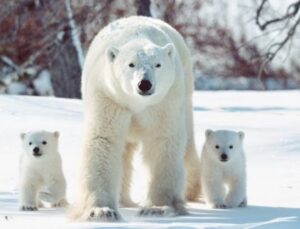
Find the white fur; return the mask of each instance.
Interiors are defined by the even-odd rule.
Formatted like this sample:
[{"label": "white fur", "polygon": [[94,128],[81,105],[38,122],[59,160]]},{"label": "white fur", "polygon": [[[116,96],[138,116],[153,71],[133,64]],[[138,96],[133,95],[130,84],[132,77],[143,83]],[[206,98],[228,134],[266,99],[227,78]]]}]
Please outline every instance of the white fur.
[{"label": "white fur", "polygon": [[[59,132],[35,131],[21,134],[23,151],[20,157],[19,173],[20,175],[20,210],[37,210],[38,207],[42,206],[42,201],[50,203],[52,207],[62,207],[67,205],[67,202],[65,198],[66,188],[66,184],[62,169],[62,164],[60,155],[58,152],[58,142]],[[39,147],[41,155],[39,156],[34,156],[33,148]]]},{"label": "white fur", "polygon": [[[94,39],[88,51],[83,71],[82,84],[82,91],[85,110],[85,133],[83,143],[81,164],[78,202],[73,212],[73,218],[81,220],[94,220],[111,221],[120,219],[118,211],[118,200],[121,193],[121,204],[133,205],[129,195],[131,169],[131,159],[136,145],[141,144],[143,158],[150,174],[147,200],[139,214],[144,215],[173,213],[178,214],[186,214],[184,203],[184,187],[186,186],[186,195],[188,199],[195,200],[198,195],[200,181],[198,167],[198,157],[195,150],[193,133],[192,98],[193,85],[192,66],[189,52],[181,36],[172,28],[162,21],[150,18],[133,16],[113,22],[103,29]],[[151,95],[143,96],[138,93],[137,83],[145,76],[152,84],[154,90]],[[184,157],[188,179],[185,184]],[[130,62],[135,64],[133,68],[129,67]],[[161,67],[155,67],[159,63]]]},{"label": "white fur", "polygon": [[[243,142],[244,134],[241,132],[237,132],[222,130],[217,131],[207,130],[206,133],[206,141],[204,145],[201,157],[201,182],[203,194],[206,203],[213,208],[224,208],[241,207],[246,206],[247,202],[246,191],[246,165],[243,147]],[[225,153],[228,157],[228,161],[221,161],[221,155]]]}]

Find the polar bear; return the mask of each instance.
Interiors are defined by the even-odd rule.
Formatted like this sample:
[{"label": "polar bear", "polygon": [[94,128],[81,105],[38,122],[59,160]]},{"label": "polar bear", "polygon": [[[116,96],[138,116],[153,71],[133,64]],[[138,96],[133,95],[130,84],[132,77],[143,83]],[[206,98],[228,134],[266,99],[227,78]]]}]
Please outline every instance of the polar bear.
[{"label": "polar bear", "polygon": [[19,172],[20,174],[20,210],[27,211],[34,211],[38,210],[38,207],[42,207],[42,201],[50,203],[52,207],[63,207],[68,205],[65,197],[66,191],[66,184],[62,168],[62,163],[60,154],[58,152],[58,144],[59,132],[33,131],[33,132],[23,133],[21,135],[23,151],[20,156]]},{"label": "polar bear", "polygon": [[206,140],[203,149],[200,161],[201,161],[200,171],[201,177],[201,184],[204,200],[211,208],[222,208],[243,207],[247,205],[246,188],[246,167],[245,156],[243,146],[244,133],[224,130],[213,131],[211,130],[206,130]]},{"label": "polar bear", "polygon": [[187,213],[185,206],[185,195],[188,200],[195,200],[198,196],[200,182],[199,171],[199,159],[195,149],[193,130],[192,101],[193,83],[192,64],[189,51],[181,35],[166,23],[156,19],[138,16],[134,16],[113,22],[100,31],[93,41],[87,53],[82,76],[82,93],[85,114],[84,131],[78,196],[77,201],[71,215],[75,219],[97,221],[116,221],[121,219],[118,209],[118,199],[121,203],[132,205],[129,193],[131,174],[131,160],[135,147],[140,146],[143,160],[150,174],[146,201],[139,212],[141,216],[170,214],[179,215]]}]

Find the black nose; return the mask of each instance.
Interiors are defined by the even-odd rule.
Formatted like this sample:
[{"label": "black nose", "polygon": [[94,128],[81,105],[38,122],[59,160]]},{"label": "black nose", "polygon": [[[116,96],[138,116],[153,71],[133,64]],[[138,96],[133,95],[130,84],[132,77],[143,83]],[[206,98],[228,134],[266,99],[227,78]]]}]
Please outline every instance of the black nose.
[{"label": "black nose", "polygon": [[148,80],[141,80],[138,85],[138,88],[143,92],[147,92],[151,89],[152,85],[150,81]]},{"label": "black nose", "polygon": [[39,153],[39,150],[41,150],[37,147],[36,146],[33,150],[33,151],[35,154]]},{"label": "black nose", "polygon": [[221,155],[221,160],[223,161],[227,161],[228,159],[228,158],[227,154],[223,153]]}]

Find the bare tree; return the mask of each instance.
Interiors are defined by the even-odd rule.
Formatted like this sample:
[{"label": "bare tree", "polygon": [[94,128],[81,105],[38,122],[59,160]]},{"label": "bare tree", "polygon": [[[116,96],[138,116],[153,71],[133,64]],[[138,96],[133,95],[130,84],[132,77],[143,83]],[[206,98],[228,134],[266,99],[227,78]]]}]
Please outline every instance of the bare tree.
[{"label": "bare tree", "polygon": [[[74,36],[76,39],[76,26],[73,20],[72,9],[70,4],[68,5],[69,0],[66,0],[66,4],[62,5],[60,1],[34,0],[11,0],[8,5],[2,5],[5,9],[0,19],[1,34],[5,34],[5,37],[1,37],[0,42],[1,47],[0,54],[9,57],[22,69],[32,66],[38,66],[38,69],[48,69],[50,73],[55,95],[62,97],[67,97],[80,98],[80,82],[81,68],[82,60],[78,57],[82,57],[82,53],[77,52],[80,48],[80,42],[74,43]],[[22,73],[18,72],[21,78]]]},{"label": "bare tree", "polygon": [[262,54],[263,61],[259,71],[258,76],[260,78],[267,64],[269,64],[276,56],[279,52],[281,50],[290,42],[291,42],[295,34],[296,30],[300,23],[300,0],[298,0],[288,5],[288,6],[284,15],[277,17],[276,16],[266,20],[263,20],[264,16],[264,12],[269,4],[269,0],[261,0],[261,1],[256,11],[256,23],[261,30],[264,31],[273,26],[279,24],[283,24],[286,31],[284,35],[280,40],[273,43],[268,47],[266,53]]},{"label": "bare tree", "polygon": [[135,0],[135,4],[137,9],[137,15],[147,16],[151,17],[152,16],[151,13],[150,8],[151,4],[151,0]]}]

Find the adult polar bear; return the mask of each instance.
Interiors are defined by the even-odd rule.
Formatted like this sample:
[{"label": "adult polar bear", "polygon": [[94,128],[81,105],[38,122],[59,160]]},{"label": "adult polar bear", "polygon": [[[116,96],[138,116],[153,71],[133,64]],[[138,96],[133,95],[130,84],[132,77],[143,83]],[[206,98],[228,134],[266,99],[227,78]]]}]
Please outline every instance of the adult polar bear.
[{"label": "adult polar bear", "polygon": [[[82,91],[85,113],[85,130],[83,142],[78,202],[78,206],[74,208],[74,219],[86,220],[114,221],[120,219],[117,206],[119,195],[121,203],[128,205],[132,203],[129,196],[129,188],[131,173],[131,160],[133,152],[137,144],[141,144],[141,154],[150,174],[149,187],[146,203],[139,213],[143,216],[150,215],[161,215],[170,213],[179,214],[186,214],[184,203],[184,189],[186,185],[186,197],[190,200],[195,200],[199,191],[199,182],[198,159],[194,145],[192,107],[193,76],[190,54],[181,35],[166,23],[156,19],[136,16],[127,18],[118,20],[105,27],[94,39],[88,51],[83,71],[82,86]],[[186,167],[187,178],[185,183],[184,163]]]}]

